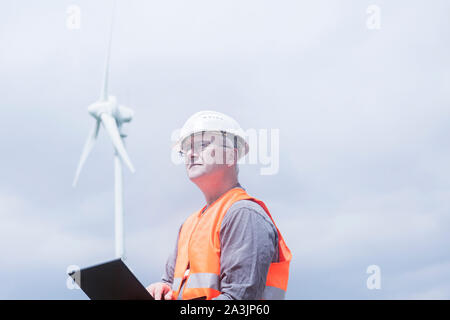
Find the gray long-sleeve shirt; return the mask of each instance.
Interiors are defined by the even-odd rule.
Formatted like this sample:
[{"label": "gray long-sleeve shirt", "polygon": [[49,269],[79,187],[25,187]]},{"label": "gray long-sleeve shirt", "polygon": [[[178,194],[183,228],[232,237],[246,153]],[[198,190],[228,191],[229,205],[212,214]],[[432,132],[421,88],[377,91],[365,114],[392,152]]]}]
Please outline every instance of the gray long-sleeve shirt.
[{"label": "gray long-sleeve shirt", "polygon": [[[250,200],[241,200],[233,204],[226,213],[222,222],[220,233],[221,252],[220,263],[221,268],[220,275],[220,288],[221,294],[214,299],[223,300],[233,299],[240,300],[254,300],[262,298],[269,266],[273,262],[278,262],[278,234],[274,225],[261,206]],[[171,285],[173,280],[177,254],[178,236],[175,249],[167,261],[162,281]]]}]

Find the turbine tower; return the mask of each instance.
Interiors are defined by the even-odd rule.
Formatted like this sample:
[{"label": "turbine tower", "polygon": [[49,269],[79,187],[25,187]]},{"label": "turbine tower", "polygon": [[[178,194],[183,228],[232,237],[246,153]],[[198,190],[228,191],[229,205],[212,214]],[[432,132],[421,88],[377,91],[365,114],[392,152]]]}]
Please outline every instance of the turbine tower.
[{"label": "turbine tower", "polygon": [[116,258],[121,258],[125,261],[124,242],[123,211],[123,192],[122,169],[122,161],[134,174],[135,170],[125,149],[123,140],[126,136],[122,131],[122,124],[132,121],[133,115],[133,111],[129,108],[118,104],[116,98],[108,95],[108,80],[112,34],[116,1],[114,1],[110,30],[108,45],[106,54],[104,76],[99,101],[93,104],[88,107],[88,112],[95,120],[94,126],[88,136],[82,152],[73,183],[73,187],[76,187],[81,170],[97,139],[101,123],[109,135],[114,147],[114,165],[115,187],[115,254]]}]

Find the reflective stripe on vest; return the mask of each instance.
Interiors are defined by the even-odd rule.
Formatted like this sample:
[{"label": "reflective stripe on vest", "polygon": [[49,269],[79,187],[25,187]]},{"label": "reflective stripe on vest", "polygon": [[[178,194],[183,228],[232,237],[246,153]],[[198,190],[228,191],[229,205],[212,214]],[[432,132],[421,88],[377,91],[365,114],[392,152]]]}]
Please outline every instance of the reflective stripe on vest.
[{"label": "reflective stripe on vest", "polygon": [[186,288],[194,289],[197,288],[208,288],[213,289],[219,291],[220,282],[219,281],[219,276],[213,273],[196,273],[194,274],[190,274],[186,284]]},{"label": "reflective stripe on vest", "polygon": [[[187,283],[185,284],[186,288],[210,288],[215,290],[220,291],[220,285],[219,276],[215,274],[211,273],[198,273],[196,274],[191,274],[188,279]],[[285,297],[285,291],[279,288],[271,286],[266,286],[263,293],[262,300],[283,300]],[[181,283],[182,278],[175,278],[172,286],[172,290],[177,290]]]}]

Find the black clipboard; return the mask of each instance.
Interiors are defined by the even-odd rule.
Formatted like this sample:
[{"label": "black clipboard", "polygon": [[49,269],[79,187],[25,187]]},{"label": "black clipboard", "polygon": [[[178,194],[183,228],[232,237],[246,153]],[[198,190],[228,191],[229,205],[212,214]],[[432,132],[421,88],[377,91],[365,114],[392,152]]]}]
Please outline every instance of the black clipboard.
[{"label": "black clipboard", "polygon": [[155,300],[142,284],[138,280],[120,258],[114,260],[68,273],[91,300]]}]

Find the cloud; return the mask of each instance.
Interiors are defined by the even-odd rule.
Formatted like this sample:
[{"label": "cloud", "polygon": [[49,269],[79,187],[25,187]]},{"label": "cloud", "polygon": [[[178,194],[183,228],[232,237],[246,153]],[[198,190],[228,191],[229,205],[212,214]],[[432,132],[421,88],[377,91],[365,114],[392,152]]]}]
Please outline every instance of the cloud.
[{"label": "cloud", "polygon": [[[110,85],[119,102],[134,109],[136,117],[127,128],[126,146],[137,171],[134,176],[124,169],[125,234],[129,265],[145,285],[159,278],[182,220],[205,203],[202,194],[187,178],[182,166],[173,165],[170,158],[171,133],[196,111],[209,108],[232,115],[246,129],[280,129],[280,171],[274,176],[260,176],[261,165],[241,165],[240,176],[244,188],[267,204],[294,255],[288,298],[412,298],[429,297],[448,298],[446,267],[449,223],[448,164],[450,157],[448,137],[448,58],[446,2],[423,3],[419,1],[379,4],[382,8],[382,27],[377,33],[365,29],[366,3],[339,4],[324,0],[306,5],[294,0],[275,5],[270,1],[212,3],[208,1],[157,3],[138,1],[121,5],[114,33]],[[113,182],[112,146],[103,131],[81,174],[76,190],[71,185],[80,153],[93,121],[85,108],[99,97],[109,21],[107,1],[95,2],[81,1],[81,30],[68,30],[65,25],[66,5],[22,4],[7,0],[0,11],[3,49],[0,53],[0,87],[3,121],[0,130],[2,151],[0,179],[0,248],[2,256],[0,297],[11,298],[85,298],[82,293],[67,290],[65,270],[69,264],[89,265],[114,258]],[[376,291],[366,289],[366,268],[373,263],[381,266],[382,290]]]},{"label": "cloud", "polygon": [[446,300],[450,298],[450,267],[449,269],[450,263],[444,260],[443,262],[429,264],[419,268],[415,268],[410,271],[404,273],[392,280],[396,286],[400,287],[402,286],[408,288],[408,290],[403,289],[401,293],[393,293],[390,298],[417,299],[421,300],[426,299],[444,299]]}]

